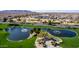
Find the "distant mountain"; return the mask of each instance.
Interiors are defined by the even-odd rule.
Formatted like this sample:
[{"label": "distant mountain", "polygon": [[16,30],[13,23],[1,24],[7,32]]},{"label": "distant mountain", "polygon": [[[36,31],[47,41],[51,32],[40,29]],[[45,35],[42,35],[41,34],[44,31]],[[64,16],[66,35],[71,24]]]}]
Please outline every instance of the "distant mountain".
[{"label": "distant mountain", "polygon": [[79,10],[38,10],[35,12],[46,13],[56,13],[54,12],[59,13],[79,13]]},{"label": "distant mountain", "polygon": [[32,11],[24,10],[2,10],[4,11],[0,11],[0,14],[23,14],[28,13],[32,13]]}]

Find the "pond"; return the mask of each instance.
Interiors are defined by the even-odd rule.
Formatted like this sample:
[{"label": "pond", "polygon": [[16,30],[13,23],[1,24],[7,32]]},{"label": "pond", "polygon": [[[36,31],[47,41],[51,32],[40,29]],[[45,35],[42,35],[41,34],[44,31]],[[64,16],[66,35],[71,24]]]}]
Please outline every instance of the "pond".
[{"label": "pond", "polygon": [[16,41],[23,40],[29,37],[30,33],[29,34],[30,28],[24,28],[16,27],[12,27],[5,30],[8,31],[10,34],[8,37],[9,40],[12,40]]},{"label": "pond", "polygon": [[[10,33],[8,37],[9,40],[12,40],[17,41],[27,39],[30,35],[30,30],[34,29],[32,28],[27,28],[15,27],[11,27],[4,30]],[[44,29],[40,29],[46,31],[55,36],[62,37],[72,37],[76,36],[76,33],[72,31],[68,30],[55,30],[46,28],[42,28]]]},{"label": "pond", "polygon": [[72,37],[76,36],[76,33],[74,31],[66,30],[59,30],[47,29],[42,29],[44,30],[55,36],[62,37]]}]

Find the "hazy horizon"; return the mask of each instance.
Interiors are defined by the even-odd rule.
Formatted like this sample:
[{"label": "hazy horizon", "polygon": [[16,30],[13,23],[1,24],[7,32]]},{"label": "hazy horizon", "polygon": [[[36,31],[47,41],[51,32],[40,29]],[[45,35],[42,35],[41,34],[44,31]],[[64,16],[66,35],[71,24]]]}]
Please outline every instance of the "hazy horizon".
[{"label": "hazy horizon", "polygon": [[[75,13],[79,12],[79,10],[25,10],[27,11],[38,12],[69,12],[71,13],[75,12]],[[0,10],[1,11],[11,11],[9,10]]]}]

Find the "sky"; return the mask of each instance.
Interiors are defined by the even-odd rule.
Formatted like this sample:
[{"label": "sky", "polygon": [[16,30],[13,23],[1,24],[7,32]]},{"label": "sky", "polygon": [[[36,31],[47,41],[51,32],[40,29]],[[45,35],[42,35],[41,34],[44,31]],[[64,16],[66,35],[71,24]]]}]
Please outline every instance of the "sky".
[{"label": "sky", "polygon": [[0,10],[26,10],[39,11],[43,11],[41,12],[46,11],[52,10],[50,11],[55,10],[79,10],[79,0],[0,0]]}]

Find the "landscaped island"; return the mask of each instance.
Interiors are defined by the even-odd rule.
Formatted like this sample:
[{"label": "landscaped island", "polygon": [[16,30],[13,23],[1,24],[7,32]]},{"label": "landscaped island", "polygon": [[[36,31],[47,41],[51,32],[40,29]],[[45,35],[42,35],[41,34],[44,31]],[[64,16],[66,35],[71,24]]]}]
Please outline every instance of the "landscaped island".
[{"label": "landscaped island", "polygon": [[[40,49],[41,47],[46,48],[51,48],[55,47],[59,48],[57,47],[64,48],[79,48],[79,28],[68,28],[70,27],[65,28],[57,27],[48,25],[44,26],[46,25],[42,26],[44,25],[40,26],[42,25],[27,24],[21,24],[17,25],[7,24],[0,24],[0,47],[3,48],[36,48],[37,47],[38,49],[39,46],[38,45],[40,44]],[[38,39],[41,38],[40,40]]]}]

